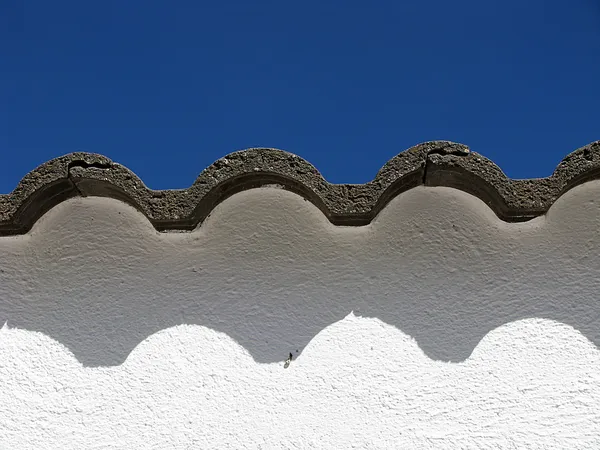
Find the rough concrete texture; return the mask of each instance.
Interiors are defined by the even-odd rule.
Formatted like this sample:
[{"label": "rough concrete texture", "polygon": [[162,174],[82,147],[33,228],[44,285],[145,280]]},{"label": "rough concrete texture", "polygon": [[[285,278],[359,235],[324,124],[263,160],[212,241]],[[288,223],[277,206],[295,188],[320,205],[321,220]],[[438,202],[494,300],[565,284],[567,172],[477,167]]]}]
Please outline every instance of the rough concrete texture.
[{"label": "rough concrete texture", "polygon": [[478,196],[504,221],[525,221],[543,214],[566,191],[583,182],[600,178],[600,140],[574,151],[561,162],[551,177],[532,180],[511,180],[491,161],[460,144],[444,141],[434,141],[415,146],[391,159],[379,172],[373,181],[360,185],[338,185],[328,183],[314,166],[296,155],[273,149],[251,149],[233,153],[218,160],[202,172],[191,187],[183,190],[151,190],[131,171],[101,155],[74,153],[49,161],[25,176],[12,193],[0,195],[0,236],[26,233],[40,216],[60,202],[75,196],[102,196],[122,200],[142,212],[158,230],[190,230],[202,223],[216,205],[237,192],[256,187],[275,184],[300,195],[314,204],[336,225],[364,225],[370,222],[389,201],[400,193],[420,185],[454,187]]}]

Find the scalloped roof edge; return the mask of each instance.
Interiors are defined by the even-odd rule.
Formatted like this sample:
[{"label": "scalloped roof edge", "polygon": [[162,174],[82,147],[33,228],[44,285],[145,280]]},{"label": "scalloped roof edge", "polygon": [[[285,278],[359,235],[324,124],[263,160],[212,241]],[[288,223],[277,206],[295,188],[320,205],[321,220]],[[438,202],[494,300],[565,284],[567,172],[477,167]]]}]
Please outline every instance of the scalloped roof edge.
[{"label": "scalloped roof edge", "polygon": [[486,203],[500,219],[509,222],[526,221],[544,214],[559,197],[572,188],[587,181],[600,179],[600,141],[593,142],[572,152],[561,161],[552,175],[546,178],[517,180],[508,178],[496,164],[462,144],[446,141],[433,141],[417,145],[395,156],[384,165],[373,180],[364,184],[332,184],[326,181],[314,166],[299,156],[277,149],[255,148],[232,153],[216,161],[202,172],[190,188],[178,190],[151,190],[129,169],[100,154],[76,152],[48,161],[27,174],[10,194],[0,194],[0,236],[23,234],[28,232],[36,221],[49,210],[61,202],[76,196],[102,196],[124,201],[143,213],[158,231],[192,230],[203,222],[216,205],[237,192],[262,186],[275,185],[301,195],[320,209],[334,225],[365,226],[397,195],[416,186],[442,186],[456,188],[476,196]]}]

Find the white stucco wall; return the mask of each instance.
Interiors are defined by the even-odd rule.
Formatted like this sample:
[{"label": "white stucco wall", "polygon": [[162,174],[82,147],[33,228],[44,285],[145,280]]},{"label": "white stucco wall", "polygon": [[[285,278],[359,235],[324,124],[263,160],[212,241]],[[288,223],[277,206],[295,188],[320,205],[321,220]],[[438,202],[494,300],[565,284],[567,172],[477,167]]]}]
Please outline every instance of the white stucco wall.
[{"label": "white stucco wall", "polygon": [[[545,216],[526,223],[504,224],[479,199],[454,189],[420,187],[399,195],[368,227],[333,227],[316,207],[294,194],[271,187],[238,193],[220,205],[200,228],[190,233],[158,234],[140,213],[113,199],[79,198],[64,202],[47,213],[26,236],[0,237],[0,320],[7,322],[0,331],[0,448],[14,449],[363,448],[558,448],[600,448],[600,264],[600,181],[581,185],[561,197]],[[295,357],[286,369],[283,364],[290,352]]]}]

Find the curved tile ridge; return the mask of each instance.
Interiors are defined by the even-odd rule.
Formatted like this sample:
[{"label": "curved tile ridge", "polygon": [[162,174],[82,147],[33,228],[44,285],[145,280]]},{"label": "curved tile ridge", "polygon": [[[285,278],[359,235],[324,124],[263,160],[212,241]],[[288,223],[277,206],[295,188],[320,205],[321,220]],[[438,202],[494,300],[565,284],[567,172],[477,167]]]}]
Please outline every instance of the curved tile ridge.
[{"label": "curved tile ridge", "polygon": [[0,195],[0,235],[22,234],[30,230],[37,219],[58,203],[75,196],[104,196],[124,201],[142,212],[159,231],[176,230],[190,230],[202,223],[216,205],[233,194],[251,188],[273,185],[295,192],[313,203],[336,225],[364,225],[369,223],[390,200],[402,192],[420,185],[453,187],[475,195],[488,204],[503,221],[525,221],[545,213],[558,197],[571,188],[586,181],[600,178],[600,140],[576,150],[564,158],[550,177],[538,179],[511,180],[491,161],[461,144],[445,141],[433,141],[417,145],[399,154],[386,163],[371,182],[363,184],[332,184],[327,182],[313,165],[296,155],[276,149],[258,148],[234,152],[216,161],[201,173],[190,188],[179,190],[151,190],[130,170],[102,155],[78,152],[59,157],[43,164],[25,176],[12,193]]}]

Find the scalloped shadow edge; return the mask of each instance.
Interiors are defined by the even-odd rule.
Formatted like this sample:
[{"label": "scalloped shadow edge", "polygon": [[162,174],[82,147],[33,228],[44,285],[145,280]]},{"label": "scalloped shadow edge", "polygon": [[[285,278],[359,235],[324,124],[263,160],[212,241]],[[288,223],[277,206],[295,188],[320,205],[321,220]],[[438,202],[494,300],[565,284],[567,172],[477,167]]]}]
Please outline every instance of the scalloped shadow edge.
[{"label": "scalloped shadow edge", "polygon": [[[530,327],[534,325],[540,326],[544,329],[555,328],[557,324],[564,331],[578,337],[576,343],[586,345],[593,351],[600,352],[600,348],[576,327],[566,322],[537,316],[531,316],[504,322],[490,329],[481,336],[470,352],[464,359],[456,361],[447,361],[435,358],[429,355],[420,345],[418,339],[392,324],[376,317],[366,317],[357,315],[351,310],[346,316],[324,327],[314,335],[303,349],[301,354],[295,357],[307,357],[313,350],[314,341],[327,331],[338,328],[342,324],[348,326],[351,322],[364,321],[383,324],[397,336],[402,335],[408,338],[406,344],[419,353],[419,357],[435,364],[447,366],[448,364],[459,367],[478,357],[482,346],[500,331],[509,331],[515,327],[523,326]],[[259,365],[281,365],[287,355],[282,355],[282,360],[269,362],[258,362],[249,350],[227,333],[216,328],[198,324],[187,324],[183,323],[159,329],[147,335],[134,346],[119,364],[89,366],[82,363],[72,349],[50,334],[26,328],[13,327],[6,321],[0,328],[0,338],[6,333],[22,333],[26,335],[41,336],[45,345],[57,344],[64,357],[68,358],[74,364],[85,370],[94,370],[100,368],[114,369],[124,365],[132,363],[150,342],[160,337],[168,337],[170,331],[182,328],[186,328],[188,332],[196,330],[205,329],[217,334],[225,336],[232,347],[238,347],[243,350],[243,356],[253,363]],[[548,338],[548,333],[542,331],[541,338]],[[381,331],[381,327],[377,327],[377,331]]]},{"label": "scalloped shadow edge", "polygon": [[77,152],[50,160],[28,173],[11,193],[0,195],[0,236],[26,234],[41,216],[58,204],[70,198],[80,196],[95,196],[108,197],[125,202],[144,214],[158,231],[189,231],[198,227],[218,204],[236,193],[253,188],[275,185],[298,194],[318,207],[333,225],[360,226],[369,224],[392,199],[403,192],[421,185],[452,187],[472,194],[486,203],[500,219],[509,222],[527,221],[544,214],[559,197],[577,185],[600,178],[600,141],[593,142],[572,152],[560,162],[551,176],[545,178],[517,180],[508,178],[496,164],[462,144],[446,141],[432,141],[417,145],[390,159],[370,182],[363,184],[334,184],[327,182],[314,166],[299,156],[277,149],[255,148],[232,153],[216,161],[202,172],[189,188],[178,190],[151,190],[129,169],[100,154]]}]

